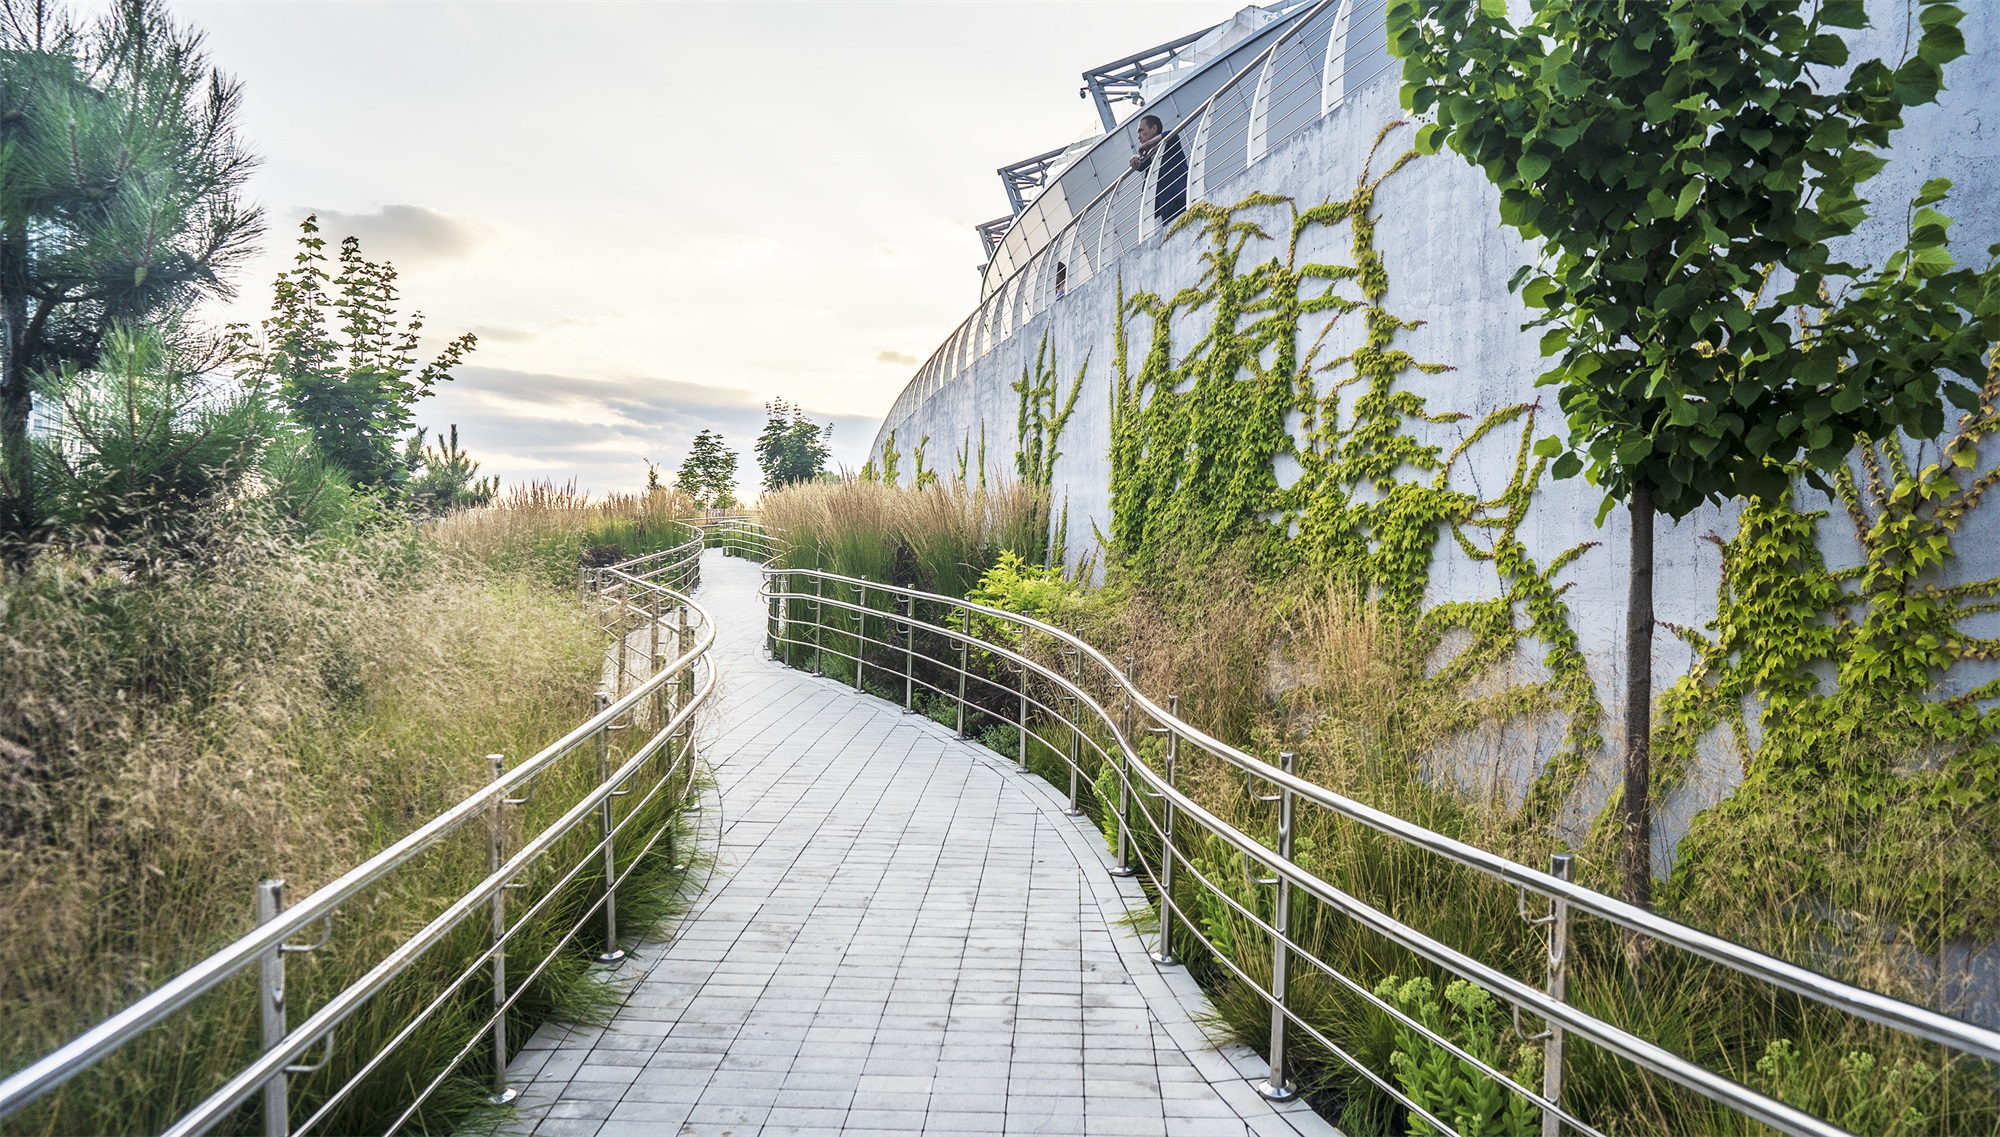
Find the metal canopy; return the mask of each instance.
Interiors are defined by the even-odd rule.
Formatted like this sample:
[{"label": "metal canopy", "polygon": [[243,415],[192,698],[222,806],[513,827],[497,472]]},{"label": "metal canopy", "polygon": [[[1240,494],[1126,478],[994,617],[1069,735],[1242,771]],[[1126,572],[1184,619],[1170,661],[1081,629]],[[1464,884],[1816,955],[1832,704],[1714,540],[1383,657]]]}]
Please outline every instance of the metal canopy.
[{"label": "metal canopy", "polygon": [[989,263],[1016,216],[1011,214],[976,225],[976,229],[982,241],[985,256]]},{"label": "metal canopy", "polygon": [[996,171],[1002,180],[1014,215],[1018,216],[1046,184],[1049,172],[1070,148],[1063,146],[1001,167]]},{"label": "metal canopy", "polygon": [[1182,51],[1208,35],[1213,27],[1200,30],[1112,62],[1088,69],[1081,74],[1085,85],[1079,92],[1080,97],[1087,95],[1093,99],[1106,133],[1115,130],[1119,124],[1110,105],[1117,101],[1130,101],[1139,106],[1145,105],[1140,92],[1142,82],[1154,72],[1171,67],[1178,59]]}]

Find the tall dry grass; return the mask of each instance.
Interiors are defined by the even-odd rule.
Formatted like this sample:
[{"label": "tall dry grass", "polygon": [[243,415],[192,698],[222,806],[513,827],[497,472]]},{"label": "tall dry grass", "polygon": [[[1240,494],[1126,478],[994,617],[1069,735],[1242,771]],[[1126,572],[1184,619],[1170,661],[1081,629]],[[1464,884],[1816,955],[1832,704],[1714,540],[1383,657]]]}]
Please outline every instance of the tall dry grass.
[{"label": "tall dry grass", "polygon": [[[1179,693],[1186,718],[1272,762],[1280,749],[1295,751],[1300,776],[1391,814],[1525,864],[1540,866],[1564,846],[1544,829],[1523,824],[1517,798],[1495,780],[1469,782],[1445,772],[1432,758],[1480,729],[1461,694],[1427,683],[1419,638],[1341,581],[1255,580],[1247,560],[1219,562],[1112,593],[1083,630],[1102,649],[1134,655],[1140,685],[1157,697]],[[1578,917],[1572,951],[1568,997],[1590,1012],[1819,1115],[1886,1133],[1989,1132],[2000,1120],[2000,1090],[1989,1067],[1791,996],[1671,948],[1656,948],[1636,970],[1619,933],[1601,921]],[[1521,920],[1515,890],[1325,809],[1302,804],[1296,822],[1298,862],[1340,889],[1533,985],[1543,980],[1546,947],[1542,933]],[[1852,912],[1835,917],[1804,904],[1784,872],[1775,870],[1664,914],[1824,972],[1917,1002],[1938,1002],[1909,949]],[[1612,1131],[1635,1133],[1751,1133],[1758,1128],[1591,1045],[1570,1041],[1566,1103]],[[1431,977],[1442,991],[1450,976],[1323,906],[1294,896],[1294,934],[1313,954],[1370,989],[1390,977]],[[1397,1042],[1393,1021],[1311,966],[1292,968],[1293,1005],[1343,1049],[1386,1073]],[[1295,1037],[1316,1102],[1348,1132],[1401,1132],[1404,1112],[1326,1050]],[[1232,766],[1183,750],[1183,785],[1209,808],[1275,847],[1276,810],[1255,798]],[[1183,880],[1176,897],[1244,972],[1266,984],[1271,973],[1269,937]],[[1190,944],[1228,1033],[1262,1050],[1269,1036],[1269,1004]],[[1271,890],[1252,883],[1262,868],[1211,845],[1187,846],[1199,866],[1254,912],[1271,913]],[[1757,927],[1741,920],[1745,910],[1763,913]]]},{"label": "tall dry grass", "polygon": [[683,543],[696,535],[685,519],[699,511],[683,493],[663,488],[640,494],[612,494],[595,497],[578,490],[573,482],[562,485],[542,481],[513,487],[491,507],[456,512],[432,524],[431,534],[447,552],[470,557],[495,569],[529,572],[557,587],[574,586],[578,564],[606,565]]},{"label": "tall dry grass", "polygon": [[[1178,694],[1183,718],[1270,761],[1293,750],[1301,776],[1393,815],[1526,864],[1541,865],[1562,846],[1547,830],[1525,823],[1503,772],[1533,762],[1491,731],[1461,692],[1426,681],[1425,637],[1384,613],[1352,582],[1261,578],[1243,551],[1070,593],[1051,617],[1116,659],[1129,656],[1139,686],[1161,702]],[[1669,948],[1655,949],[1637,971],[1616,929],[1579,916],[1571,950],[1570,999],[1596,1015],[1801,1107],[1865,1131],[1977,1133],[2000,1125],[2000,1093],[1990,1068],[1811,1004]],[[1547,954],[1542,932],[1521,920],[1516,893],[1488,878],[1314,805],[1298,810],[1296,859],[1320,877],[1441,941],[1539,986]],[[1787,873],[1752,874],[1667,915],[1822,971],[1915,1001],[1937,1003],[1934,978],[1913,964],[1911,946],[1854,913],[1829,915],[1802,902]],[[796,565],[925,588],[911,532],[931,534],[959,565],[973,565],[971,510],[947,488],[928,498],[875,485],[767,502],[766,518],[800,535]],[[1752,1133],[1754,1125],[1574,1038],[1568,1048],[1566,1103],[1613,1133]],[[1261,1051],[1268,1042],[1270,1006],[1215,958],[1215,949],[1266,987],[1272,970],[1269,937],[1182,875],[1175,901],[1201,921],[1205,941],[1177,944],[1211,992],[1222,1030]],[[1332,910],[1294,895],[1294,937],[1317,957],[1370,989],[1391,978],[1431,977],[1441,992],[1450,976]],[[1293,1006],[1336,1044],[1387,1076],[1398,1042],[1394,1021],[1312,966],[1291,968]],[[1406,1112],[1327,1050],[1294,1034],[1295,1067],[1320,1110],[1354,1134],[1407,1132]],[[1182,748],[1181,786],[1225,820],[1275,846],[1277,813],[1233,766]],[[1017,748],[1015,676],[977,658],[966,730],[1011,758]],[[1257,883],[1263,867],[1183,831],[1181,852],[1246,908],[1271,916],[1272,890]],[[953,723],[951,645],[917,636],[918,707]],[[829,630],[790,645],[788,659],[851,680],[854,624],[833,615]],[[1067,725],[1032,715],[1026,764],[1059,786],[1067,785]],[[1108,826],[1117,781],[1085,744],[1080,804]],[[869,690],[900,700],[903,660],[877,645],[861,679]],[[1052,668],[1068,669],[1055,644],[1030,635],[1018,646]],[[1471,772],[1440,756],[1482,751],[1490,768]],[[1136,844],[1157,863],[1159,841],[1141,825]],[[869,617],[866,636],[883,641],[894,623]],[[1151,738],[1140,745],[1157,767],[1164,750]],[[794,602],[792,620],[810,621],[811,601]],[[1501,1045],[1511,1054],[1519,1045],[1501,1018]]]},{"label": "tall dry grass", "polygon": [[[524,759],[590,716],[604,656],[603,634],[571,593],[578,550],[605,535],[672,538],[672,511],[657,502],[592,503],[544,491],[439,522],[429,534],[402,528],[299,545],[249,532],[214,562],[134,576],[116,566],[52,554],[0,583],[0,1057],[0,1070],[20,1067],[251,928],[255,882],[280,877],[295,900],[384,847],[488,780],[488,752]],[[255,993],[239,979],[5,1127],[8,1132],[128,1132],[154,1128],[214,1087],[255,1049]],[[449,841],[339,913],[328,950],[291,959],[294,1021],[485,874],[484,832]],[[465,1037],[483,991],[476,984],[367,1085],[334,1123],[336,1133],[383,1125]],[[484,944],[471,932],[440,948],[385,1000],[337,1032],[333,1068],[298,1085],[302,1104],[381,1047],[408,1011]],[[517,1037],[551,1013],[588,1013],[595,982],[580,961],[582,944],[519,1007]],[[528,823],[558,814],[594,776],[595,752],[544,777]],[[670,905],[665,873],[648,869],[620,905],[635,931]],[[515,950],[551,946],[559,919],[588,901],[599,878],[586,873]],[[449,1129],[478,1096],[453,1084],[422,1124]]]},{"label": "tall dry grass", "polygon": [[905,489],[850,477],[836,482],[804,483],[764,494],[759,503],[763,523],[787,542],[786,565],[905,585],[953,596],[964,596],[1005,549],[1032,561],[1046,556],[1048,516],[1046,493],[1012,481],[989,488],[974,488],[958,483],[932,483],[918,489]]}]

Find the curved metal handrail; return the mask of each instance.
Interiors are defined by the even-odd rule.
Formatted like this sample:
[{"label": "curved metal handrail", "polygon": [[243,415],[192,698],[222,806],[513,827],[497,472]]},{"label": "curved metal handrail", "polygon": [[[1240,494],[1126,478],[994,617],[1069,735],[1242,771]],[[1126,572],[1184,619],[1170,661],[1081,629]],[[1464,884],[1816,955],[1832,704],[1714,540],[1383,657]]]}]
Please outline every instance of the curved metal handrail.
[{"label": "curved metal handrail", "polygon": [[[1021,703],[1022,762],[1031,730],[1029,707],[1072,729],[1072,737],[1118,767],[1121,794],[1134,790],[1160,801],[1282,879],[1423,958],[1488,990],[1512,1005],[1713,1100],[1784,1132],[1830,1136],[1844,1131],[1724,1077],[1450,947],[1357,899],[1249,836],[1184,793],[1143,759],[1119,721],[1083,684],[1086,660],[1099,681],[1175,743],[1188,743],[1291,799],[1305,800],[1410,845],[1512,885],[1840,1011],[1989,1061],[2000,1060],[2000,1033],[1811,971],[1432,831],[1310,782],[1208,735],[1145,695],[1108,657],[1087,642],[1048,622],[965,600],[813,569],[789,568],[770,563],[762,587],[772,612],[769,639],[881,669],[863,659],[869,647],[905,659],[908,685],[959,701],[962,731],[967,678]],[[1576,1129],[1596,1132],[1552,1101],[1487,1066],[1321,962],[1278,928],[1205,880],[1206,885],[1248,920],[1357,994]],[[1023,652],[972,634],[972,618],[1046,638],[1075,661],[1068,676]],[[955,646],[924,661],[959,676],[957,693],[914,678],[915,628]],[[1046,699],[1001,686],[963,663],[974,650],[1023,677],[1031,675],[1058,693]],[[1299,1027],[1447,1133],[1451,1131],[1259,987],[1277,1015]],[[853,640],[852,654],[791,633],[795,609],[814,630]],[[1196,927],[1147,865],[1163,904],[1190,930]],[[919,604],[951,613],[962,626],[916,618]],[[868,635],[869,618],[888,621],[904,642]],[[1109,751],[1082,730],[1078,712],[1111,740]],[[898,612],[868,607],[870,593],[897,598]],[[1129,839],[1129,809],[1117,810],[1121,850]],[[814,580],[813,592],[797,591],[795,579]],[[844,613],[839,627],[825,622],[829,610]],[[1239,977],[1257,987],[1235,964],[1218,955]],[[1060,757],[1055,741],[1032,735]],[[1072,750],[1072,790],[1079,770]],[[778,546],[766,535],[763,548]]]},{"label": "curved metal handrail", "polygon": [[[518,800],[512,795],[589,740],[604,739],[686,676],[693,690],[663,720],[657,732],[619,767],[507,861],[306,1020],[183,1117],[167,1133],[204,1133],[289,1066],[520,873],[624,789],[645,761],[691,735],[693,719],[715,688],[714,621],[705,608],[684,593],[647,578],[683,567],[689,547],[698,559],[702,532],[692,542],[595,571],[593,581],[601,594],[609,581],[622,591],[612,602],[625,616],[659,620],[659,615],[631,602],[634,590],[695,615],[693,643],[675,643],[680,653],[626,692],[604,700],[598,713],[539,751],[397,841],[42,1058],[0,1081],[0,1118],[10,1116],[116,1052],[220,984],[282,950],[288,940],[326,920],[373,885],[464,826]],[[608,847],[626,822],[609,825],[606,835],[578,866]],[[670,767],[647,796],[648,801],[674,772]],[[607,902],[602,896],[582,917],[586,920]],[[698,665],[706,672],[698,687],[691,681]],[[611,880],[610,897],[629,869]],[[581,921],[562,938],[565,943],[581,929]],[[690,743],[672,761],[693,755]],[[617,644],[622,656],[628,647],[622,636]],[[679,553],[682,559],[654,564]]]}]

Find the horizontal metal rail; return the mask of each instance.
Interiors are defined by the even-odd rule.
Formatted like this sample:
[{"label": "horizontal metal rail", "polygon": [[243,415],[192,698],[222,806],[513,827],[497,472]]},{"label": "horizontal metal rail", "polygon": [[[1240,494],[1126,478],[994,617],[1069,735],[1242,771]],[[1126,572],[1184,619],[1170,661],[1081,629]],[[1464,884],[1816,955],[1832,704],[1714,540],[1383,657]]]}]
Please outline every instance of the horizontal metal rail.
[{"label": "horizontal metal rail", "polygon": [[[1832,978],[1671,920],[1567,880],[1474,847],[1346,797],[1211,737],[1150,698],[1091,644],[1040,620],[947,596],[774,562],[782,543],[746,527],[727,538],[766,561],[767,640],[775,654],[791,650],[853,666],[857,690],[868,672],[904,690],[904,705],[914,710],[917,690],[955,707],[962,736],[967,714],[994,719],[993,704],[1019,705],[1003,722],[1020,731],[1018,762],[1026,766],[1030,740],[1068,765],[1074,804],[1078,779],[1090,776],[1080,755],[1116,770],[1121,800],[1115,810],[1121,852],[1137,844],[1129,827],[1138,824],[1163,851],[1166,865],[1139,860],[1161,906],[1161,928],[1199,937],[1199,926],[1177,903],[1162,870],[1186,874],[1282,951],[1276,976],[1288,957],[1310,966],[1574,1131],[1597,1132],[1560,1103],[1560,1033],[1569,1033],[1780,1132],[1830,1137],[1843,1131],[1565,1002],[1557,981],[1546,992],[1433,938],[1336,887],[1216,814],[1141,757],[1129,726],[1107,708],[1114,703],[1177,749],[1192,746],[1272,791],[1268,800],[1309,803],[1551,902],[1551,916],[1531,921],[1563,927],[1564,942],[1551,941],[1552,976],[1559,976],[1568,923],[1554,913],[1582,912],[1828,1007],[1985,1060],[2000,1060],[1999,1033]],[[1271,874],[1265,885],[1297,889],[1409,952],[1546,1022],[1557,1069],[1552,1092],[1537,1093],[1426,1027],[1317,958],[1284,927],[1244,905],[1179,852],[1173,819],[1195,827]],[[1389,1079],[1355,1062],[1288,1005],[1281,990],[1267,989],[1219,951],[1216,958],[1273,1006],[1275,1042],[1290,1028],[1306,1033],[1444,1133],[1453,1131],[1400,1092]],[[1068,675],[1026,650],[1030,640],[1072,661]],[[1172,959],[1172,943],[1163,929],[1160,955]],[[918,675],[918,659],[944,682]],[[930,646],[917,653],[918,628]],[[975,653],[988,665],[984,671],[970,664]],[[1135,823],[1130,801],[1141,801]]]},{"label": "horizontal metal rail", "polygon": [[[504,959],[505,944],[584,870],[602,862],[607,885],[555,945],[569,944],[592,918],[605,920],[606,962],[617,959],[616,889],[673,824],[671,817],[644,836],[641,849],[617,872],[617,841],[643,806],[692,786],[695,721],[715,689],[714,620],[677,586],[697,579],[705,533],[697,529],[693,539],[680,546],[583,573],[584,592],[600,607],[613,638],[612,690],[600,693],[599,712],[511,770],[502,770],[495,754],[493,780],[376,854],[184,971],[56,1050],[0,1081],[0,1118],[10,1116],[111,1056],[228,979],[298,949],[287,942],[331,918],[389,875],[469,824],[486,819],[494,828],[495,865],[488,875],[297,1026],[272,1037],[267,1013],[265,1051],[166,1131],[179,1135],[205,1132],[297,1068],[295,1063],[446,936],[484,907],[494,906],[494,937],[483,955],[418,1012],[388,1046],[328,1098],[306,1125],[315,1125],[399,1044],[491,961]],[[599,765],[597,780],[569,808],[503,861],[499,857],[502,809],[531,801],[536,780],[584,745],[595,742]],[[593,816],[603,824],[599,837],[519,919],[507,925],[503,898],[517,879]],[[496,1038],[496,1087],[504,1088],[504,1017],[521,996],[525,983],[506,996],[503,968],[495,963],[496,1006],[477,1034],[422,1095],[433,1092],[490,1029]],[[655,729],[613,768],[607,760],[612,734],[644,722]],[[650,760],[658,773],[620,820],[613,817],[612,800],[636,794],[630,787]],[[266,1114],[266,1132],[286,1132],[288,1123],[281,1093]],[[634,638],[651,633],[642,675],[628,666]],[[527,979],[540,975],[553,955],[541,959]],[[659,647],[669,636],[675,649],[669,657]]]}]

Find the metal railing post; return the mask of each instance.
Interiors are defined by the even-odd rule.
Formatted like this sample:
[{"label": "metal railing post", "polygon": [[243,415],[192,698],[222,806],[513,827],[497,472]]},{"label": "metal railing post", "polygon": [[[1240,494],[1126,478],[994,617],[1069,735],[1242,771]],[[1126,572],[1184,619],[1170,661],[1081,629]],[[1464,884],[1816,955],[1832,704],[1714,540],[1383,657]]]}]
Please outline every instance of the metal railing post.
[{"label": "metal railing post", "polygon": [[[282,1044],[286,1034],[285,969],[283,944],[274,944],[260,959],[260,997],[263,1051],[268,1052]],[[263,1089],[263,1130],[266,1137],[285,1137],[289,1130],[288,1074],[281,1068],[265,1082]],[[267,880],[257,883],[255,899],[256,922],[261,925],[274,921],[283,909],[283,880]]]},{"label": "metal railing post", "polygon": [[1017,770],[1023,772],[1027,771],[1029,705],[1028,692],[1028,670],[1025,665],[1016,669],[1019,676],[1019,697]]},{"label": "metal railing post", "polygon": [[905,692],[904,709],[907,714],[914,711],[913,697],[914,693],[914,638],[915,620],[914,615],[916,600],[914,596],[906,596],[905,601]]},{"label": "metal railing post", "polygon": [[786,619],[787,612],[786,605],[791,589],[791,575],[786,573],[781,576],[784,582],[782,594],[775,590],[771,597],[769,632],[769,647],[771,657],[774,661],[789,655],[784,643],[787,634]]},{"label": "metal railing post", "polygon": [[[960,657],[957,681],[957,737],[962,740],[967,737],[965,727],[966,701],[965,694],[967,675],[969,668],[969,644],[966,639],[961,639],[958,646],[958,652]],[[969,639],[970,609],[961,609],[961,634]]]},{"label": "metal railing post", "polygon": [[[615,832],[613,813],[613,798],[607,794],[599,803],[599,813],[604,877],[603,886],[603,909],[605,924],[605,950],[594,957],[596,963],[615,966],[626,957],[618,945],[616,914],[616,877]],[[597,731],[598,784],[601,788],[608,782],[611,774],[610,743],[610,727],[608,723]],[[600,714],[609,706],[611,699],[607,692],[597,691],[598,710]]]},{"label": "metal railing post", "polygon": [[865,623],[867,585],[854,585],[853,588],[857,596],[857,603],[855,615],[857,627],[855,638],[855,662],[856,666],[855,691],[860,694],[863,690],[863,682],[866,632]]},{"label": "metal railing post", "polygon": [[[506,888],[495,889],[489,903],[490,911],[491,962],[493,1022],[490,1027],[494,1066],[492,1077],[493,1092],[487,1100],[492,1104],[506,1104],[518,1097],[518,1090],[507,1085],[508,1047],[505,1007],[507,1002],[506,951]],[[495,796],[490,809],[489,871],[497,873],[505,862],[504,839],[505,835],[504,798]],[[487,756],[493,781],[498,781],[504,773],[504,756],[496,753]]]},{"label": "metal railing post", "polygon": [[[678,714],[694,697],[694,675],[691,665],[674,678],[675,702],[673,713]],[[693,780],[696,757],[697,730],[691,718],[684,726],[680,739],[682,753],[685,757],[690,786]],[[688,619],[689,608],[685,603],[677,608],[676,645],[676,658],[691,640]],[[700,799],[696,797],[684,807],[689,812],[701,811]]]},{"label": "metal railing post", "polygon": [[[1071,817],[1083,816],[1083,812],[1079,807],[1080,757],[1081,730],[1075,720],[1078,716],[1072,711],[1068,721],[1070,728],[1068,805],[1064,812]],[[1062,649],[1062,653],[1071,657],[1071,678],[1073,687],[1080,687],[1080,653],[1074,649]],[[1078,704],[1075,696],[1063,696],[1072,708]]]},{"label": "metal railing post", "polygon": [[[1162,871],[1160,885],[1160,926],[1158,946],[1152,954],[1153,961],[1161,965],[1174,965],[1180,962],[1172,951],[1174,865],[1175,861],[1174,831],[1175,805],[1168,795],[1164,800],[1162,835]],[[1169,726],[1167,736],[1166,779],[1169,790],[1178,790],[1177,772],[1178,734]],[[1169,715],[1177,721],[1180,701],[1178,694],[1168,698]]]},{"label": "metal railing post", "polygon": [[[1289,953],[1291,882],[1284,868],[1278,868],[1274,916],[1272,995],[1273,1002],[1270,1041],[1270,1070],[1268,1078],[1258,1086],[1258,1092],[1271,1101],[1289,1101],[1297,1096],[1297,1090],[1290,1084],[1285,1067],[1287,1026]],[[1277,854],[1280,861],[1289,866],[1293,853],[1295,795],[1289,787],[1282,787]],[[1281,769],[1289,775],[1295,772],[1296,754],[1286,750],[1280,754]]]},{"label": "metal railing post", "polygon": [[629,583],[620,583],[616,607],[617,617],[616,627],[617,655],[615,690],[618,695],[623,696],[627,686],[630,625],[629,603],[631,596]]},{"label": "metal railing post", "polygon": [[814,607],[814,676],[823,676],[823,643],[824,613],[823,608],[824,578],[815,574],[814,579],[815,586]]},{"label": "metal railing post", "polygon": [[[1116,863],[1110,871],[1114,877],[1130,877],[1136,874],[1130,859],[1130,770],[1125,755],[1125,745],[1116,748],[1116,766],[1119,779],[1119,792],[1116,822]],[[1121,712],[1121,733],[1124,744],[1129,745],[1132,731],[1132,702],[1130,688],[1134,667],[1134,657],[1128,653],[1124,658],[1124,678],[1127,685]]]},{"label": "metal railing post", "polygon": [[[1551,900],[1551,921],[1549,928],[1546,991],[1556,1001],[1566,1001],[1566,962],[1569,934],[1568,901],[1559,897]],[[1544,1041],[1544,1063],[1542,1096],[1560,1107],[1564,1080],[1563,1029],[1554,1023],[1548,1023],[1548,1036]],[[1549,873],[1566,882],[1572,880],[1574,856],[1568,852],[1551,855]],[[1561,1122],[1555,1111],[1543,1109],[1541,1123],[1541,1137],[1560,1137]]]}]

